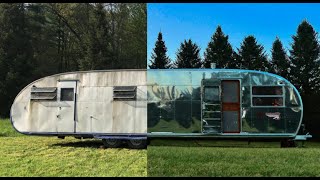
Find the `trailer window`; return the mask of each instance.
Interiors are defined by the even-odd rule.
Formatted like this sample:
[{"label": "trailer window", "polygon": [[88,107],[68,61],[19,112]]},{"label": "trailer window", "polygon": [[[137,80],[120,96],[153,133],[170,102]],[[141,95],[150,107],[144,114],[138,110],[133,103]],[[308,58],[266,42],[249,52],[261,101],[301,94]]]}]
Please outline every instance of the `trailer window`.
[{"label": "trailer window", "polygon": [[220,101],[219,91],[219,87],[205,87],[204,90],[204,101],[207,102],[215,102]]},{"label": "trailer window", "polygon": [[253,86],[252,89],[252,106],[261,107],[275,107],[284,106],[284,100],[283,102],[284,97],[283,86]]},{"label": "trailer window", "polygon": [[137,87],[135,86],[115,86],[113,90],[113,96],[114,100],[123,101],[137,100],[136,99]]},{"label": "trailer window", "polygon": [[37,87],[33,86],[31,89],[31,100],[36,100],[40,101],[44,100],[49,101],[47,100],[52,101],[56,100],[57,96],[57,88],[55,87]]},{"label": "trailer window", "polygon": [[61,92],[60,101],[73,101],[74,97],[74,88],[61,88]]},{"label": "trailer window", "polygon": [[283,86],[253,86],[252,89],[252,94],[255,95],[281,95],[283,94],[282,87]]},{"label": "trailer window", "polygon": [[283,98],[281,97],[253,97],[253,105],[256,106],[283,106]]}]

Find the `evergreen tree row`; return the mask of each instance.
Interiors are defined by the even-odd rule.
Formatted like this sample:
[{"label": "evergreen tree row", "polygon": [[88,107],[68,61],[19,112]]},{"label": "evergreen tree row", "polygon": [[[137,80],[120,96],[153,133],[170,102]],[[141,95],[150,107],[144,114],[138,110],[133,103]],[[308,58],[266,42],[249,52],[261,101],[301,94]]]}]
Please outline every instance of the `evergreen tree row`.
[{"label": "evergreen tree row", "polygon": [[216,63],[216,68],[243,69],[265,71],[277,74],[291,81],[299,90],[303,94],[316,94],[320,92],[320,64],[319,60],[320,56],[320,48],[318,38],[318,34],[314,29],[311,24],[305,20],[298,26],[296,35],[292,36],[293,41],[288,54],[278,36],[273,43],[270,60],[268,57],[264,49],[263,45],[259,44],[253,35],[246,36],[236,52],[232,47],[228,40],[229,36],[224,34],[220,26],[218,26],[209,43],[204,53],[204,59],[202,60],[199,55],[200,47],[190,39],[182,42],[177,52],[175,61],[172,61],[167,55],[167,49],[161,33],[160,31],[151,56],[151,63],[148,67],[152,69],[175,68],[210,68],[211,63]]}]

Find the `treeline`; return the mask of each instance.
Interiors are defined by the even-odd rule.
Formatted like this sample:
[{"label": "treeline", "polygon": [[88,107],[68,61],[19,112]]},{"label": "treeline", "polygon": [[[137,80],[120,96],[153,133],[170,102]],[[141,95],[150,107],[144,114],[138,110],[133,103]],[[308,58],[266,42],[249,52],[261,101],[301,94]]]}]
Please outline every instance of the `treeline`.
[{"label": "treeline", "polygon": [[228,35],[224,34],[220,26],[218,26],[215,32],[212,36],[205,50],[203,60],[200,56],[200,47],[190,39],[183,41],[176,53],[176,57],[174,61],[167,56],[167,48],[161,32],[159,34],[152,53],[149,68],[154,69],[179,68],[210,68],[211,63],[216,63],[216,68],[237,69],[245,69],[265,71],[277,74],[289,80],[295,85],[302,95],[320,94],[320,64],[319,60],[320,56],[320,47],[318,39],[318,34],[314,29],[311,24],[304,20],[298,27],[295,35],[292,36],[292,43],[289,52],[284,48],[280,39],[276,37],[273,43],[270,57],[268,57],[263,45],[258,43],[255,37],[252,35],[245,37],[240,45],[240,48],[234,49],[232,47],[228,40]]},{"label": "treeline", "polygon": [[23,3],[4,4],[3,2],[0,7],[0,116],[8,117],[11,104],[15,97],[20,90],[32,81],[45,76],[62,72],[84,70],[115,69],[146,69],[146,4],[124,3]]}]

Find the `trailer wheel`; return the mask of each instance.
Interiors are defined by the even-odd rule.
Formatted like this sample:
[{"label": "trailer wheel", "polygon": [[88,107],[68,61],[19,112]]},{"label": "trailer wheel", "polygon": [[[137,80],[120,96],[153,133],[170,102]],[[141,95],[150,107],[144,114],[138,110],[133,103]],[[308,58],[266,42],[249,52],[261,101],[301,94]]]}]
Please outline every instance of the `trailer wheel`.
[{"label": "trailer wheel", "polygon": [[289,142],[289,147],[297,147],[296,142],[294,140],[290,139]]},{"label": "trailer wheel", "polygon": [[138,139],[132,139],[127,141],[129,147],[133,149],[141,149],[145,148],[147,144],[146,140]]},{"label": "trailer wheel", "polygon": [[116,139],[102,139],[102,141],[105,147],[110,148],[116,148],[120,146],[122,142],[120,141],[122,140]]},{"label": "trailer wheel", "polygon": [[296,144],[294,140],[292,139],[282,139],[281,142],[281,147],[287,148],[288,147],[296,147]]}]

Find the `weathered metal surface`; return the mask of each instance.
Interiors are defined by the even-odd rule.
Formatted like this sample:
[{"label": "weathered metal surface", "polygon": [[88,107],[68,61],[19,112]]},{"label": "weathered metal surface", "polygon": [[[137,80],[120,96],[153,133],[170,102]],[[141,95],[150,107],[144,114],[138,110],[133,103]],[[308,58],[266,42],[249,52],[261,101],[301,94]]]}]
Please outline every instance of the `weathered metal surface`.
[{"label": "weathered metal surface", "polygon": [[[64,73],[46,77],[38,80],[30,84],[18,94],[11,108],[11,118],[13,126],[19,131],[23,133],[44,134],[57,134],[61,133],[76,134],[106,134],[121,133],[142,134],[147,132],[147,103],[146,70],[119,70],[115,71],[93,71]],[[137,86],[137,96],[135,101],[113,101],[113,86]],[[54,87],[58,88],[57,97],[57,101],[37,100],[31,100],[31,90],[33,86],[40,88]],[[74,83],[76,82],[78,86],[74,86],[76,95],[74,101],[60,101],[60,89],[67,86],[62,83]],[[73,108],[75,113],[73,114]]]},{"label": "weathered metal surface", "polygon": [[[58,91],[57,102],[64,103],[64,105],[63,106],[53,107],[45,107],[55,111],[56,111],[57,129],[58,132],[66,132],[70,133],[75,132],[75,114],[79,112],[77,111],[76,106],[76,95],[77,81],[60,81],[57,83]],[[73,90],[70,95],[72,98],[69,100],[63,100],[62,91],[65,88],[73,89]],[[39,116],[38,114],[31,118],[38,118]],[[40,119],[41,122],[44,119]]]}]

